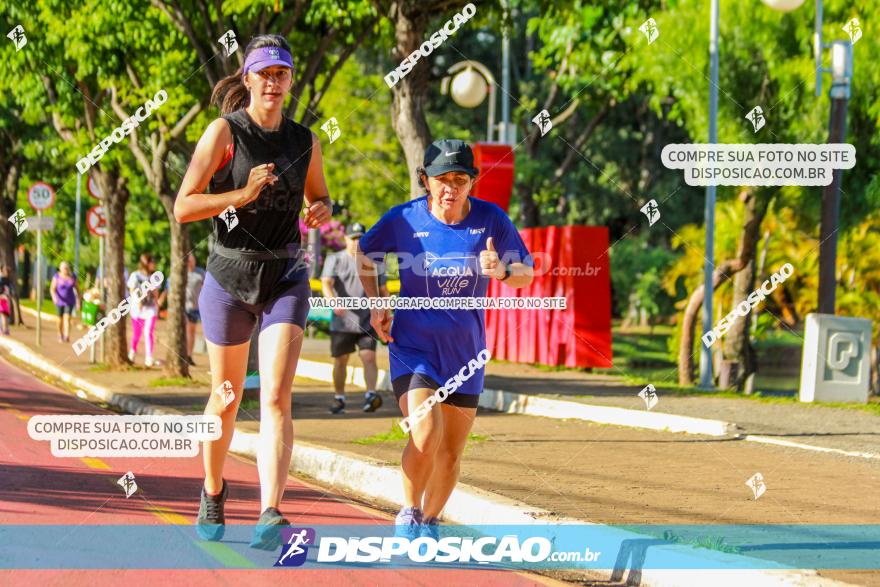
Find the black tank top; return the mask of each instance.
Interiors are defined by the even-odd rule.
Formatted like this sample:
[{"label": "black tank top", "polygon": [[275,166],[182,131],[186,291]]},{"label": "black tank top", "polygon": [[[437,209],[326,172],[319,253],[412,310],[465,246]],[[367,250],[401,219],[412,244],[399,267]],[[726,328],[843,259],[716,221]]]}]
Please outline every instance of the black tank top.
[{"label": "black tank top", "polygon": [[258,304],[275,298],[294,283],[308,278],[308,272],[302,257],[299,217],[303,205],[305,180],[311,157],[312,134],[309,129],[283,116],[280,129],[272,131],[261,128],[244,109],[222,116],[229,124],[233,140],[232,160],[215,173],[210,182],[210,192],[216,194],[246,187],[251,169],[258,165],[274,162],[273,172],[280,177],[274,185],[264,187],[257,199],[236,210],[238,224],[228,231],[226,222],[218,217],[213,218],[215,245],[207,261],[207,270],[228,293],[245,303]]}]

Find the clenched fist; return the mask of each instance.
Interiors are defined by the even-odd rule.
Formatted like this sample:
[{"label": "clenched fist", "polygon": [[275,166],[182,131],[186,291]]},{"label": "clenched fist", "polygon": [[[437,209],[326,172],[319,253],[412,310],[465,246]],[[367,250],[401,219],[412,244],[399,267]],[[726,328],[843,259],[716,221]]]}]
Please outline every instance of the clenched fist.
[{"label": "clenched fist", "polygon": [[304,223],[309,228],[317,228],[328,222],[331,218],[332,214],[332,205],[328,197],[311,204],[305,211]]}]

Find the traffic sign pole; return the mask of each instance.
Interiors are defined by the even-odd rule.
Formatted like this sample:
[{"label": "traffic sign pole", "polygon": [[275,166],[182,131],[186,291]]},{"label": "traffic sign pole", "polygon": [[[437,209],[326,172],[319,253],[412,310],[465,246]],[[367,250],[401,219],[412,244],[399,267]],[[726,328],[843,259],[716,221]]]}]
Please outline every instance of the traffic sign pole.
[{"label": "traffic sign pole", "polygon": [[[99,289],[100,293],[100,300],[106,309],[105,291],[104,287],[105,277],[104,248],[104,238],[99,236],[99,260],[100,274],[101,276]],[[101,362],[105,362],[104,345],[104,333],[103,330],[100,334],[99,344],[100,346],[100,358]]]},{"label": "traffic sign pole", "polygon": [[82,174],[77,173],[76,200],[75,227],[74,256],[74,275],[79,278],[80,243],[81,220],[81,192]]},{"label": "traffic sign pole", "polygon": [[28,189],[28,202],[37,213],[37,280],[36,302],[37,308],[36,339],[36,345],[41,347],[41,329],[42,315],[41,311],[44,285],[42,245],[42,233],[44,229],[42,212],[55,204],[55,191],[50,185],[43,182],[36,182]]},{"label": "traffic sign pole", "polygon": [[[36,345],[41,347],[41,321],[42,315],[41,311],[43,292],[43,278],[42,249],[42,229],[37,229],[37,281],[36,303],[37,309],[36,334]],[[42,210],[37,210],[37,215],[41,225],[42,223]]]}]

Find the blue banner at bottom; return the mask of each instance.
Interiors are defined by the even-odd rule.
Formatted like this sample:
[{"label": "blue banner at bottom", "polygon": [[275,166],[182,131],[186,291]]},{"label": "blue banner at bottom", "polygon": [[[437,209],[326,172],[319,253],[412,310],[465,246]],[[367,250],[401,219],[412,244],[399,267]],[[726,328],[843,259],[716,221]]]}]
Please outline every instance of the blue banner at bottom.
[{"label": "blue banner at bottom", "polygon": [[394,525],[343,525],[297,526],[282,529],[270,551],[250,547],[255,531],[254,525],[227,525],[222,540],[213,542],[200,539],[194,526],[182,525],[92,526],[0,525],[0,569],[105,569],[340,568],[379,568],[606,569],[636,567],[643,569],[880,569],[880,525],[653,525],[631,526],[581,525],[439,526],[439,536],[396,536]]}]

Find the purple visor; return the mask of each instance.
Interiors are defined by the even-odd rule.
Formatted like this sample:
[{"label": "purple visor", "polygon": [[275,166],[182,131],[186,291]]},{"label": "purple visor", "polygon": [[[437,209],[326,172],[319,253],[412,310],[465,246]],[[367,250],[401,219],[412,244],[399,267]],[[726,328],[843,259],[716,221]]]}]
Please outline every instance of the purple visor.
[{"label": "purple visor", "polygon": [[293,68],[292,58],[289,52],[282,48],[269,46],[252,50],[248,55],[243,66],[243,76],[246,76],[249,71],[257,72],[270,66],[279,65]]}]

